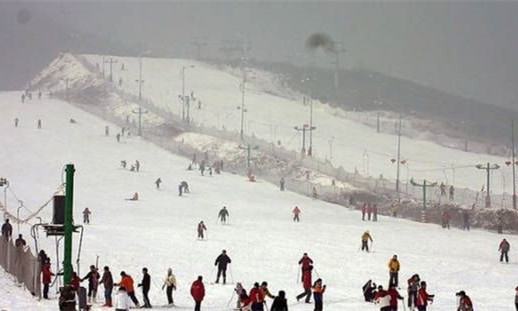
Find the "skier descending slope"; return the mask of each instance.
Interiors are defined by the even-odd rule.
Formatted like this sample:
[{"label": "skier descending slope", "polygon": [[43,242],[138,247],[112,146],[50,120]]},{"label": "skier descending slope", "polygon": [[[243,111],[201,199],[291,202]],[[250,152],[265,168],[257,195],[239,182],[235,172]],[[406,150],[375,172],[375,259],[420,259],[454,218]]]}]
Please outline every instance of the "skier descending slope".
[{"label": "skier descending slope", "polygon": [[370,240],[372,244],[373,240],[369,232],[370,231],[366,231],[362,234],[361,241],[362,241],[362,245],[361,250],[364,251],[370,252],[369,251],[368,241]]},{"label": "skier descending slope", "polygon": [[207,229],[203,221],[200,221],[197,228],[198,238],[199,239],[203,240],[204,238],[204,233]]},{"label": "skier descending slope", "polygon": [[214,265],[217,266],[217,277],[215,283],[219,283],[220,276],[223,276],[223,284],[226,284],[226,275],[227,265],[231,263],[231,259],[229,257],[226,252],[226,250],[222,250],[222,253],[216,258],[215,263]]},{"label": "skier descending slope", "polygon": [[220,218],[221,223],[226,224],[226,220],[229,215],[228,211],[225,206],[219,211],[218,216],[219,220]]}]

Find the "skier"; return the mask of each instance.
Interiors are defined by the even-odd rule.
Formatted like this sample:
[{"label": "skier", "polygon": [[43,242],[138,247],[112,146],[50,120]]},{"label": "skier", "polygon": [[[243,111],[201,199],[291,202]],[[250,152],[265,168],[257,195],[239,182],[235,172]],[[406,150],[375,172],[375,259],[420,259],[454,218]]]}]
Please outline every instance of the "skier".
[{"label": "skier", "polygon": [[420,279],[418,274],[415,274],[407,280],[408,288],[408,307],[411,308],[414,304],[415,306],[415,300],[416,302],[418,292]]},{"label": "skier", "polygon": [[169,305],[173,305],[174,302],[172,292],[173,294],[173,290],[176,290],[176,280],[172,270],[172,268],[168,268],[167,275],[164,281],[162,288],[163,291],[164,287],[166,288],[166,293]]},{"label": "skier", "polygon": [[299,216],[301,212],[299,208],[297,207],[299,206],[295,206],[293,210],[292,209],[293,217],[293,221],[299,222],[300,221]]},{"label": "skier", "polygon": [[440,188],[441,197],[444,196],[446,196],[446,187],[444,183],[442,182],[441,181]]},{"label": "skier", "polygon": [[372,244],[373,240],[368,230],[364,232],[361,237],[362,245],[361,250],[364,251],[370,252],[369,251],[368,241],[370,240]]},{"label": "skier", "polygon": [[504,257],[507,264],[509,262],[508,253],[510,249],[510,243],[504,238],[501,242],[499,246],[499,251],[501,252],[500,261],[501,263],[502,261],[503,263]]},{"label": "skier", "polygon": [[40,129],[42,128],[42,124],[41,119],[38,119],[37,124],[37,128]]},{"label": "skier", "polygon": [[121,135],[119,134],[121,133],[117,133],[116,138],[117,142],[120,142]]},{"label": "skier", "polygon": [[102,307],[112,307],[112,298],[113,282],[113,278],[108,266],[104,266],[104,271],[102,277],[99,284],[103,284],[104,288],[105,303]]},{"label": "skier", "polygon": [[87,206],[83,211],[82,214],[83,212],[83,223],[85,224],[89,224],[90,222],[90,216],[91,212]]},{"label": "skier", "polygon": [[203,221],[200,221],[199,225],[198,223],[197,231],[198,235],[198,239],[204,239],[204,231],[208,230],[207,229]]},{"label": "skier", "polygon": [[313,264],[313,260],[309,257],[307,253],[304,253],[301,259],[299,260],[298,264],[301,265],[302,275],[301,279],[303,282],[303,276],[304,272],[307,268]]},{"label": "skier", "polygon": [[18,127],[19,121],[18,117],[17,119],[16,117],[14,121],[15,127]]},{"label": "skier", "polygon": [[12,235],[12,226],[10,223],[9,219],[5,219],[5,221],[1,228],[2,235],[6,241],[10,239]]},{"label": "skier", "polygon": [[130,275],[126,274],[123,270],[120,274],[121,276],[121,280],[115,285],[122,287],[124,287],[128,295],[137,308],[139,308],[140,307],[139,302],[135,295],[134,290],[134,282]]},{"label": "skier", "polygon": [[136,172],[139,172],[140,168],[140,162],[137,160],[135,160],[135,166]]},{"label": "skier", "polygon": [[469,231],[470,229],[470,224],[468,211],[464,210],[463,215],[462,213],[463,225],[463,230],[465,230]]},{"label": "skier", "polygon": [[303,268],[302,279],[303,286],[304,292],[296,296],[297,301],[305,297],[305,303],[310,303],[311,294],[312,276],[313,265],[308,265],[307,267]]},{"label": "skier", "polygon": [[[238,282],[237,281],[236,286],[234,289],[234,293],[235,292],[237,296],[236,305],[236,310],[240,310],[242,306],[241,307],[242,298],[242,294],[244,293],[246,297],[245,298],[249,297],[246,294],[246,290],[243,288],[242,283]],[[249,308],[248,309],[249,311]]]},{"label": "skier", "polygon": [[223,278],[223,284],[226,284],[226,275],[227,265],[231,263],[231,259],[227,256],[226,250],[222,250],[222,253],[216,258],[215,263],[214,265],[218,267],[217,273],[217,277],[215,283],[219,283],[219,279],[222,274]]},{"label": "skier", "polygon": [[280,182],[280,191],[285,191],[285,181],[284,177],[281,177]]},{"label": "skier", "polygon": [[404,300],[404,297],[401,296],[397,290],[397,284],[391,284],[389,287],[388,294],[390,297],[390,306],[392,311],[397,311],[398,306],[398,299],[400,300]]},{"label": "skier", "polygon": [[389,270],[390,279],[389,280],[389,285],[395,285],[397,288],[398,284],[398,273],[400,269],[400,264],[397,258],[397,255],[393,255],[392,259],[390,260],[388,264]]},{"label": "skier", "polygon": [[48,297],[49,285],[51,282],[51,277],[55,275],[55,274],[51,272],[50,267],[51,269],[50,261],[47,259],[43,267],[42,274],[42,282],[44,286],[43,291],[43,298],[45,299],[49,299]]},{"label": "skier", "polygon": [[377,222],[377,219],[378,209],[376,204],[374,204],[372,208],[373,217],[373,221],[376,222]]},{"label": "skier", "polygon": [[362,221],[366,220],[365,219],[365,215],[367,210],[367,204],[365,201],[361,209],[362,215]]},{"label": "skier", "polygon": [[452,201],[454,200],[454,187],[452,184],[449,189],[449,200]]},{"label": "skier", "polygon": [[254,311],[263,311],[264,309],[263,310],[264,297],[259,287],[259,283],[255,282],[253,287],[250,291],[249,295],[251,302],[251,310]]},{"label": "skier", "polygon": [[125,287],[121,286],[118,291],[117,296],[118,296],[117,301],[115,305],[115,310],[118,311],[129,311],[131,307],[131,303],[130,296],[129,296]]},{"label": "skier", "polygon": [[23,239],[22,234],[19,234],[18,238],[15,241],[15,247],[22,247],[26,245],[26,241]]},{"label": "skier", "polygon": [[372,209],[372,206],[369,204],[367,205],[367,209],[368,221],[372,220],[371,219]]},{"label": "skier", "polygon": [[226,223],[226,219],[229,215],[228,211],[225,206],[219,211],[218,215],[218,219],[219,218],[221,222],[225,224]]},{"label": "skier", "polygon": [[374,298],[376,289],[376,284],[371,281],[373,280],[368,280],[366,284],[362,287],[364,298],[366,302],[372,302]]},{"label": "skier", "polygon": [[285,297],[286,295],[285,291],[281,290],[277,293],[279,294],[274,298],[270,311],[288,311],[287,301]]},{"label": "skier", "polygon": [[427,311],[428,301],[433,302],[434,295],[428,294],[426,291],[426,282],[422,281],[420,284],[420,287],[418,291],[417,297],[415,301],[415,305],[417,306],[418,310],[419,311]]},{"label": "skier", "polygon": [[97,272],[97,268],[93,265],[90,266],[90,271],[88,272],[86,276],[81,279],[81,282],[88,280],[88,302],[91,303],[95,303],[96,299],[98,284],[100,277],[99,273]]},{"label": "skier", "polygon": [[442,215],[442,227],[450,229],[450,215],[448,211],[446,210],[445,210]]},{"label": "skier", "polygon": [[202,302],[205,295],[205,290],[204,285],[202,281],[202,276],[198,276],[197,280],[193,282],[193,283],[190,290],[191,295],[193,298],[195,302],[195,306],[194,311],[200,311],[201,309],[201,302]]},{"label": "skier", "polygon": [[142,287],[143,299],[144,303],[143,308],[152,308],[151,304],[150,303],[148,295],[150,288],[151,282],[151,278],[148,272],[148,269],[144,267],[142,270],[143,276],[143,278],[140,284],[138,284],[138,287]]},{"label": "skier", "polygon": [[160,190],[160,185],[162,182],[161,178],[160,177],[155,181],[156,189],[159,190]]},{"label": "skier", "polygon": [[314,302],[315,304],[314,311],[322,311],[323,309],[323,293],[324,293],[326,289],[326,285],[322,285],[322,281],[319,277],[319,279],[317,279],[313,286],[313,292]]},{"label": "skier", "polygon": [[465,291],[461,291],[457,293],[456,292],[456,296],[460,297],[459,301],[459,305],[457,311],[473,311],[473,305],[471,300],[469,296],[466,295]]}]

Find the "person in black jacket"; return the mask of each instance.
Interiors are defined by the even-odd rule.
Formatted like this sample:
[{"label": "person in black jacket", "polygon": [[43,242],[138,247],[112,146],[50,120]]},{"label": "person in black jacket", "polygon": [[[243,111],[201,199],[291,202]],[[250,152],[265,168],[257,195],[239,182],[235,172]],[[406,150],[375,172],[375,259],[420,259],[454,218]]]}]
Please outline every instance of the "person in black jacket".
[{"label": "person in black jacket", "polygon": [[108,266],[106,266],[105,265],[103,274],[101,279],[98,283],[103,284],[104,288],[105,303],[102,307],[112,307],[112,292],[114,284],[113,283],[113,278]]},{"label": "person in black jacket", "polygon": [[93,265],[90,266],[90,271],[85,277],[81,279],[81,282],[85,280],[88,280],[88,301],[91,303],[95,303],[97,292],[98,285],[100,277],[99,273],[97,272],[97,268]]},{"label": "person in black jacket", "polygon": [[143,296],[144,304],[143,308],[152,308],[151,304],[150,303],[148,295],[150,288],[151,282],[151,278],[149,274],[148,273],[148,269],[144,267],[142,270],[143,276],[143,278],[140,284],[138,284],[138,287],[142,287]]},{"label": "person in black jacket", "polygon": [[227,283],[226,282],[226,273],[227,265],[231,263],[231,260],[226,253],[226,250],[223,250],[221,254],[216,258],[215,262],[215,266],[218,266],[217,277],[215,283],[219,283],[219,279],[222,274],[223,277],[223,284]]},{"label": "person in black jacket", "polygon": [[280,290],[278,294],[279,295],[274,298],[271,308],[271,311],[288,311],[287,301],[285,297],[285,291]]},{"label": "person in black jacket", "polygon": [[12,234],[12,226],[9,222],[9,219],[5,219],[5,223],[2,225],[1,230],[2,236],[3,236],[5,240],[9,240],[11,238]]}]

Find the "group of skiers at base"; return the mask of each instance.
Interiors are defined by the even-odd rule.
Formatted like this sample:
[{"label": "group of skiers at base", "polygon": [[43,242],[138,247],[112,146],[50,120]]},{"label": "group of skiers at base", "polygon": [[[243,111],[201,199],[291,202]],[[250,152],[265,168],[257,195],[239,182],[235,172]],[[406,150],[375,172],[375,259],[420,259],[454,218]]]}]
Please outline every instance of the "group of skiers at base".
[{"label": "group of skiers at base", "polygon": [[378,209],[376,205],[375,204],[371,205],[372,204],[368,203],[365,202],[362,207],[361,209],[362,215],[362,221],[365,221],[365,216],[367,213],[368,219],[368,221],[371,221],[371,214],[372,216],[372,221],[376,222],[377,221]]},{"label": "group of skiers at base", "polygon": [[272,311],[288,311],[287,301],[285,297],[286,296],[285,292],[281,290],[277,296],[272,295],[269,290],[267,282],[263,281],[260,286],[258,282],[255,282],[248,295],[245,289],[239,281],[236,285],[235,292],[238,298],[236,304],[236,309],[243,311],[264,311],[265,300],[266,296],[274,300],[273,301],[271,308]]}]

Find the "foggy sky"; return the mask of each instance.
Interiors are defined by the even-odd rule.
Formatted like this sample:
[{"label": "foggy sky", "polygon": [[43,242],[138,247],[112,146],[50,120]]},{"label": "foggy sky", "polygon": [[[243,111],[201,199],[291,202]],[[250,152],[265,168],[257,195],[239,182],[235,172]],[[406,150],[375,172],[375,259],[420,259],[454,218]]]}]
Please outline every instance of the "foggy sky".
[{"label": "foggy sky", "polygon": [[[48,3],[39,1],[25,4],[61,25],[70,25],[80,31],[106,37],[129,46],[136,46],[140,41],[149,49],[161,52],[166,51],[178,56],[195,57],[192,41],[201,40],[208,44],[202,51],[203,56],[219,56],[222,41],[248,39],[252,47],[251,54],[256,59],[282,61],[287,60],[302,65],[308,61],[304,43],[309,34],[319,31],[327,33],[335,40],[343,42],[346,50],[342,63],[347,68],[362,67],[405,78],[457,94],[502,106],[515,108],[518,97],[518,63],[515,59],[518,46],[518,2],[311,2],[282,1],[196,2],[149,1],[119,2],[115,1],[95,2],[70,1]],[[316,55],[317,64],[329,64],[330,56]]]}]

